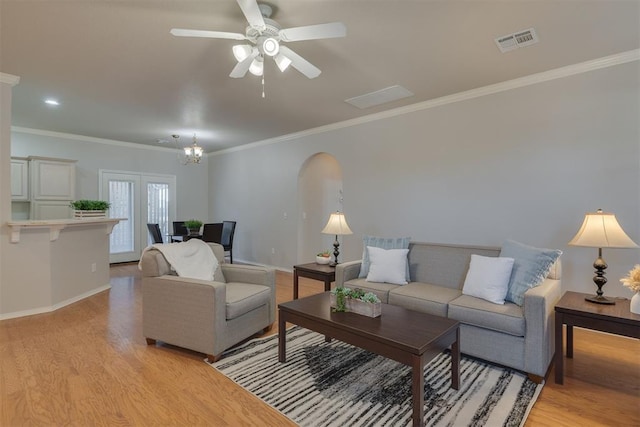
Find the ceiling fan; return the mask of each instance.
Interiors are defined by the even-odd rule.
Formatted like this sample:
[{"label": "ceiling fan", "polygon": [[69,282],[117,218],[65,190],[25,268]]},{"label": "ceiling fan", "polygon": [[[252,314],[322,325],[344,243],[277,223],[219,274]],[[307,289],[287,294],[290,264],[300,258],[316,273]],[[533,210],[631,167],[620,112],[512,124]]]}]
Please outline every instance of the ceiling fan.
[{"label": "ceiling fan", "polygon": [[249,24],[246,28],[245,34],[214,31],[179,29],[175,28],[170,31],[172,35],[183,37],[195,37],[246,40],[252,43],[233,46],[233,53],[238,62],[230,74],[231,78],[243,78],[248,71],[257,76],[263,75],[265,57],[272,57],[279,69],[283,71],[290,65],[310,79],[317,77],[322,71],[286,46],[281,42],[289,42],[342,37],[346,36],[346,28],[343,23],[337,22],[282,29],[278,23],[270,18],[274,8],[264,3],[259,4],[254,0],[237,0],[239,5]]}]

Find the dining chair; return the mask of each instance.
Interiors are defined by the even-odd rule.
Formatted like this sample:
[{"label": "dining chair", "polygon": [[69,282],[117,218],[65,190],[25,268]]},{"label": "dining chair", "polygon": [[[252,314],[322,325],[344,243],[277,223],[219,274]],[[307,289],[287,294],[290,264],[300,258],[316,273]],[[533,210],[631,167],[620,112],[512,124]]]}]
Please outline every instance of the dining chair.
[{"label": "dining chair", "polygon": [[171,236],[171,241],[174,242],[179,242],[185,240],[184,237],[185,236],[189,234],[184,222],[185,221],[173,221],[173,233]]},{"label": "dining chair", "polygon": [[233,257],[232,253],[234,234],[235,233],[236,221],[223,221],[222,226],[222,232],[220,244],[224,247],[225,252],[229,252],[230,263],[233,263]]},{"label": "dining chair", "polygon": [[147,226],[148,230],[151,235],[154,242],[155,243],[163,243],[163,240],[161,232],[159,225],[158,223],[152,224],[148,223]]},{"label": "dining chair", "polygon": [[223,223],[207,223],[209,224],[204,224],[203,229],[203,234],[202,239],[206,242],[221,243],[223,226]]}]

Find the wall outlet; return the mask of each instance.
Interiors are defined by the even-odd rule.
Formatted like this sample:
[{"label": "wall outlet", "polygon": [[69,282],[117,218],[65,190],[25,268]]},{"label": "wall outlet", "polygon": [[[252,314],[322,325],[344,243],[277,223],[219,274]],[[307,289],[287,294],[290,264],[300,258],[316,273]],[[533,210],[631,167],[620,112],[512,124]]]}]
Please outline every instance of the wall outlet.
[{"label": "wall outlet", "polygon": [[96,272],[97,268],[97,267],[96,263],[92,263],[91,266],[91,272],[94,273]]},{"label": "wall outlet", "polygon": [[275,254],[275,248],[272,248],[271,250],[271,254]]},{"label": "wall outlet", "polygon": [[286,211],[285,213],[284,211],[283,216],[283,218],[286,220],[288,216]]}]

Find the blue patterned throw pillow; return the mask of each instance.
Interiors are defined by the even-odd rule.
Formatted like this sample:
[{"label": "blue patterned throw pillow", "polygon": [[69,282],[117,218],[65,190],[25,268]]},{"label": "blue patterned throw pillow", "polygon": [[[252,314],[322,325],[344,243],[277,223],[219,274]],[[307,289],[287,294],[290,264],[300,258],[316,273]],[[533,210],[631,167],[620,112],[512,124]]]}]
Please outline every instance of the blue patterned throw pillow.
[{"label": "blue patterned throw pillow", "polygon": [[[369,254],[367,248],[367,246],[382,248],[386,250],[393,249],[408,249],[410,241],[410,237],[398,238],[385,238],[365,235],[363,238],[363,249],[362,262],[359,275],[359,278],[366,278],[369,272],[370,264]],[[407,260],[406,271],[406,279],[408,283],[410,279],[409,265]]]},{"label": "blue patterned throw pillow", "polygon": [[514,262],[511,277],[509,282],[507,294],[505,300],[510,301],[520,306],[524,304],[524,295],[527,290],[541,284],[548,274],[551,267],[562,253],[562,251],[553,249],[536,248],[512,240],[506,240],[503,245],[499,256],[504,257],[513,258]]}]

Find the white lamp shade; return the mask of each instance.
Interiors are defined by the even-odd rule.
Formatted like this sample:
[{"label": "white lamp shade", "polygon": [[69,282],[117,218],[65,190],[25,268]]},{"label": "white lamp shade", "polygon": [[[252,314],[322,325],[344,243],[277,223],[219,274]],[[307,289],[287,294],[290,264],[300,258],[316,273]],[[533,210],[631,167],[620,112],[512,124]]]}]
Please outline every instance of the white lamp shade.
[{"label": "white lamp shade", "polygon": [[258,76],[262,76],[263,74],[263,66],[264,66],[262,57],[258,56],[252,62],[250,66],[249,70],[253,75]]},{"label": "white lamp shade", "polygon": [[625,233],[613,213],[605,213],[599,210],[595,213],[587,213],[581,227],[577,233],[568,244],[572,246],[577,246],[603,248],[605,247],[612,248],[634,248],[639,246]]},{"label": "white lamp shade", "polygon": [[280,53],[274,57],[276,64],[282,73],[283,72],[289,67],[289,66],[292,62],[289,58]]},{"label": "white lamp shade", "polygon": [[245,59],[251,55],[253,48],[251,45],[234,45],[232,49],[233,54],[237,61],[241,62]]},{"label": "white lamp shade", "polygon": [[336,212],[331,214],[327,224],[322,231],[323,234],[340,235],[348,235],[353,234],[346,221],[344,214],[340,212]]}]

